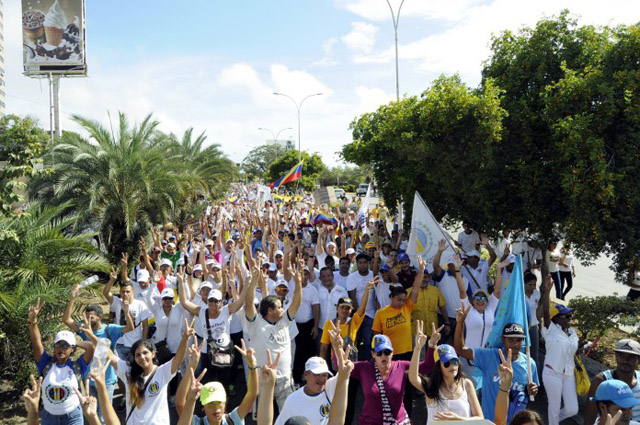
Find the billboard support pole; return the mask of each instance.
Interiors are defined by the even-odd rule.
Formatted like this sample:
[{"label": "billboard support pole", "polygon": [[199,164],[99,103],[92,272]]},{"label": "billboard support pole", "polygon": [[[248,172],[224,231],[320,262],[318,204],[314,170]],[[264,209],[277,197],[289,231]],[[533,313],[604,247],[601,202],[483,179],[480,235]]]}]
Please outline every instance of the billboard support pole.
[{"label": "billboard support pole", "polygon": [[50,126],[50,141],[52,145],[54,141],[54,115],[53,96],[54,92],[53,88],[52,73],[48,73],[49,89],[49,104]]},{"label": "billboard support pole", "polygon": [[54,75],[53,78],[53,108],[54,124],[53,129],[54,127],[54,133],[56,137],[61,137],[60,116],[60,98],[59,94],[60,88],[60,75]]}]

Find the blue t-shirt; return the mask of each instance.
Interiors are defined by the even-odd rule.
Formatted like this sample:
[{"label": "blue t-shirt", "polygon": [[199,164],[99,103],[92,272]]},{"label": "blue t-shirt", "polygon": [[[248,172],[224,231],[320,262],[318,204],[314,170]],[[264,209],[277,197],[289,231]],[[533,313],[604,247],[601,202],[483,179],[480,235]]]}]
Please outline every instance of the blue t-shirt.
[{"label": "blue t-shirt", "polygon": [[[496,401],[500,386],[500,379],[498,371],[498,367],[501,363],[498,350],[494,348],[483,349],[483,348],[473,349],[474,355],[474,366],[478,369],[482,371],[483,378],[482,409],[485,419],[493,421],[494,419]],[[510,400],[514,404],[515,410],[510,408],[508,422],[517,411],[525,408],[528,397],[526,390],[528,383],[528,370],[526,356],[521,353],[516,361],[512,361],[513,375],[513,379],[510,394]],[[536,362],[531,358],[532,374],[533,382],[539,385]]]},{"label": "blue t-shirt", "polygon": [[[234,425],[244,425],[244,418],[241,418],[238,413],[238,408],[236,407],[230,414],[229,412],[229,417],[233,422]],[[194,415],[193,414],[192,421],[192,425],[209,425],[206,415],[201,419]],[[222,425],[230,425],[226,420],[226,415],[223,415],[222,421]]]},{"label": "blue t-shirt", "polygon": [[[123,335],[123,330],[125,326],[113,324],[102,325],[100,329],[94,332],[97,338],[105,338],[111,340],[111,349],[115,350],[116,341]],[[115,384],[117,380],[117,376],[113,367],[109,366],[105,373],[105,384]],[[89,340],[85,332],[80,330],[77,334],[85,341]],[[89,385],[95,385],[92,378]],[[78,323],[79,328],[83,323]]]},{"label": "blue t-shirt", "polygon": [[[55,363],[55,358],[53,357],[45,351],[44,351],[39,362],[36,363],[37,368],[40,375],[49,362]],[[89,371],[89,367],[84,360],[84,356],[80,356],[75,362],[78,364],[81,375],[83,375],[78,379],[85,379],[87,376]],[[69,359],[64,365],[59,365],[55,364],[51,367],[61,367],[68,366],[71,370],[75,372],[75,369],[73,369],[73,360]]]}]

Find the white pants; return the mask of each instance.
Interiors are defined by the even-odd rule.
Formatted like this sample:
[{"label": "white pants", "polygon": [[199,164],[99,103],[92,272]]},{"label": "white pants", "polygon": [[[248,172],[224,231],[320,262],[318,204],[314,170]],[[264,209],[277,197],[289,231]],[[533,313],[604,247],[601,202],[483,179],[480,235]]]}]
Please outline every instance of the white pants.
[{"label": "white pants", "polygon": [[[548,425],[557,425],[563,420],[575,416],[578,412],[578,401],[574,375],[565,375],[554,371],[547,367],[543,367],[542,378],[547,396],[548,400]],[[565,403],[561,410],[561,401]]]}]

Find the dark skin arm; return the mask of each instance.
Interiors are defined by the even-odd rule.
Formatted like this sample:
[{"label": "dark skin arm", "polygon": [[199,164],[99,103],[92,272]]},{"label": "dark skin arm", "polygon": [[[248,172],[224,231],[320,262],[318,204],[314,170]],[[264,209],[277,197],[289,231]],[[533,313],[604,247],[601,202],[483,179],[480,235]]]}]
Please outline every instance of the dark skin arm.
[{"label": "dark skin arm", "polygon": [[[597,389],[600,384],[605,381],[605,377],[601,372],[592,379],[587,399],[585,412],[584,417],[585,424],[594,423],[598,415],[597,407],[597,403],[589,400],[592,397],[594,397]],[[590,420],[592,422],[586,422]]]}]

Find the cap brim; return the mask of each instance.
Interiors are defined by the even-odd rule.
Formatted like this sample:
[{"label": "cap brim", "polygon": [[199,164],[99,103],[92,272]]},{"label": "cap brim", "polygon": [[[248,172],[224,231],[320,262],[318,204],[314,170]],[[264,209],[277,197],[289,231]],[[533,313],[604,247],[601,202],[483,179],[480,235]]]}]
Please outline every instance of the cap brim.
[{"label": "cap brim", "polygon": [[333,374],[328,368],[324,367],[319,367],[312,370],[307,370],[307,371],[317,375],[325,373],[330,374],[328,375],[333,376]]},{"label": "cap brim", "polygon": [[629,350],[619,349],[621,350],[615,349],[614,352],[616,352],[630,354],[638,356],[640,356],[640,353],[632,351],[633,350]]},{"label": "cap brim", "polygon": [[502,335],[503,337],[508,338],[515,338],[526,339],[526,335]]}]

